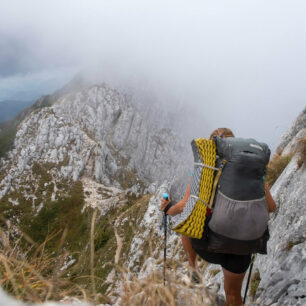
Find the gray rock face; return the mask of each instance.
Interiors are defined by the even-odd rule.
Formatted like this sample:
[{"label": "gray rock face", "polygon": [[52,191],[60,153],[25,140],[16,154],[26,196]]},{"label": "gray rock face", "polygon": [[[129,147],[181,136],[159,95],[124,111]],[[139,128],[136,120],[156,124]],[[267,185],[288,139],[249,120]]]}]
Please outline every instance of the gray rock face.
[{"label": "gray rock face", "polygon": [[258,292],[259,299],[256,302],[260,304],[269,305],[275,303],[278,305],[296,305],[298,301],[306,303],[305,293],[302,292],[306,282],[306,250],[305,235],[306,195],[305,191],[306,175],[305,166],[298,169],[297,162],[297,157],[294,157],[271,191],[278,205],[278,210],[271,219],[270,224],[270,237],[267,256],[258,256],[256,265],[260,273],[261,280]]},{"label": "gray rock face", "polygon": [[[162,178],[177,176],[177,166],[181,169],[179,164],[184,163],[186,156],[186,150],[180,145],[176,136],[169,130],[163,129],[157,130],[148,125],[145,118],[130,105],[126,102],[124,97],[114,90],[103,85],[93,87],[88,90],[77,93],[73,98],[69,97],[59,101],[55,107],[55,113],[60,116],[65,115],[69,122],[78,122],[79,128],[88,134],[92,139],[105,142],[103,147],[108,151],[98,155],[105,157],[103,165],[103,160],[98,161],[105,167],[106,172],[113,174],[120,166],[132,170],[136,169],[136,171],[144,180],[161,182]],[[118,159],[116,155],[119,155],[122,163],[117,166]]]},{"label": "gray rock face", "polygon": [[12,306],[21,306],[25,304],[12,298],[7,295],[2,289],[1,287],[0,289],[0,303],[1,305]]},{"label": "gray rock face", "polygon": [[306,107],[305,107],[293,124],[282,136],[279,144],[277,147],[276,152],[279,154],[281,154],[284,149],[289,143],[289,142],[293,140],[300,131],[306,128],[306,123],[305,125],[306,119]]},{"label": "gray rock face", "polygon": [[153,182],[160,184],[165,178],[175,182],[178,191],[183,183],[179,180],[189,167],[191,155],[181,145],[177,136],[169,130],[161,127],[157,129],[152,127],[144,115],[133,108],[120,93],[103,84],[94,86],[82,91],[67,95],[60,99],[52,106],[35,111],[20,124],[15,141],[15,148],[9,154],[9,159],[2,162],[2,170],[7,172],[5,179],[0,182],[0,196],[3,196],[20,177],[27,175],[35,161],[42,164],[51,163],[57,166],[56,180],[69,179],[76,181],[83,175],[94,178],[98,182],[108,185],[129,187],[137,183],[138,177],[147,186]]},{"label": "gray rock face", "polygon": [[[272,195],[276,202],[278,207],[276,212],[271,216],[269,227],[271,236],[268,245],[268,256],[259,255],[256,261],[255,265],[259,272],[261,279],[257,293],[256,305],[305,305],[306,301],[305,289],[306,287],[306,244],[305,242],[306,234],[305,230],[306,226],[306,191],[305,193],[306,179],[305,162],[302,162],[305,157],[302,149],[298,145],[301,139],[305,139],[306,115],[304,110],[287,133],[284,136],[280,146],[283,151],[283,155],[291,154],[293,157],[288,165],[276,182],[271,190]],[[291,135],[291,140],[287,135]]]}]

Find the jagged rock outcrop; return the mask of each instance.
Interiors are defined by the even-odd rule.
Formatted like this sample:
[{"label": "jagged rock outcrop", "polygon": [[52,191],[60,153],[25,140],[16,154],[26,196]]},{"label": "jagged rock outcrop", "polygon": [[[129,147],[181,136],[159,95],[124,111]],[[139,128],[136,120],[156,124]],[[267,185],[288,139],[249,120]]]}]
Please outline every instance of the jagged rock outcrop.
[{"label": "jagged rock outcrop", "polygon": [[292,157],[290,162],[273,186],[271,190],[272,195],[276,202],[278,207],[276,212],[272,215],[269,223],[270,237],[267,256],[258,256],[255,265],[259,272],[261,280],[256,295],[256,304],[261,305],[304,305],[306,302],[306,296],[305,292],[306,284],[306,234],[305,230],[306,222],[306,194],[305,190],[306,182],[305,152],[306,148],[306,109],[304,109],[287,133],[283,136],[277,151],[284,155],[291,155]]},{"label": "jagged rock outcrop", "polygon": [[[181,146],[178,138],[171,130],[162,128],[158,129],[152,127],[145,118],[126,101],[125,96],[103,84],[93,86],[84,90],[65,95],[51,106],[36,110],[22,121],[17,132],[13,150],[9,152],[7,160],[2,159],[1,172],[4,174],[0,183],[0,197],[13,187],[17,188],[21,181],[29,178],[34,162],[51,165],[49,172],[56,181],[66,179],[76,181],[82,176],[86,176],[106,185],[121,188],[128,188],[134,185],[142,191],[152,183],[159,184],[165,179],[169,179],[179,187],[179,181],[188,167],[188,155],[185,148]],[[152,184],[149,188],[152,192]]]},{"label": "jagged rock outcrop", "polygon": [[292,144],[297,144],[298,140],[303,139],[305,139],[305,135],[306,113],[306,106],[303,110],[292,125],[282,136],[276,150],[277,153],[283,155],[287,155],[290,150],[292,154],[293,153],[295,148],[293,148]]}]

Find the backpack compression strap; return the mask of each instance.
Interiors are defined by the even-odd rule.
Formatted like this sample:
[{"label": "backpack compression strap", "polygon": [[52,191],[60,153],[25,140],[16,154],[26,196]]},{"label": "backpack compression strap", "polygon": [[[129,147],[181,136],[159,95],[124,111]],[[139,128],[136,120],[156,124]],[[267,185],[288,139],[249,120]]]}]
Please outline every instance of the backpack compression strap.
[{"label": "backpack compression strap", "polygon": [[224,159],[221,164],[215,177],[215,178],[214,182],[211,196],[209,205],[209,209],[211,209],[213,205],[215,195],[216,191],[216,188],[224,167],[227,162],[225,159]]},{"label": "backpack compression strap", "polygon": [[216,191],[217,185],[221,176],[223,168],[227,162],[227,160],[223,159],[219,167],[219,168],[214,167],[207,165],[203,163],[194,163],[194,165],[196,165],[204,167],[217,171],[217,173],[215,177],[212,189],[212,191],[210,199],[209,204],[204,201],[204,200],[197,196],[193,195],[189,196],[195,198],[200,201],[204,204],[210,209],[212,208]]}]

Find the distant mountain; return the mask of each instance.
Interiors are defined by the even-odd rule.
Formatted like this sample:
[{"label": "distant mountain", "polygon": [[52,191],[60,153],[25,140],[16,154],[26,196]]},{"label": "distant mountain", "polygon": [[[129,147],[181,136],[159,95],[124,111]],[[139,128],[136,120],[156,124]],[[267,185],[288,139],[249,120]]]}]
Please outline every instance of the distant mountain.
[{"label": "distant mountain", "polygon": [[36,100],[33,104],[31,103],[26,107],[24,107],[21,111],[17,112],[14,117],[8,120],[0,121],[0,158],[5,156],[9,150],[13,147],[18,125],[25,117],[29,115],[35,110],[50,106],[61,97],[66,94],[75,92],[75,91],[84,89],[88,85],[86,80],[80,75],[76,75],[69,83],[51,95],[45,95]]},{"label": "distant mountain", "polygon": [[[131,171],[148,183],[156,182],[161,183],[165,177],[174,178],[179,169],[186,167],[188,156],[185,149],[181,147],[177,138],[170,130],[162,127],[155,127],[150,124],[146,113],[141,113],[134,109],[120,93],[104,84],[99,84],[75,92],[69,88],[69,94],[62,93],[43,97],[32,106],[32,112],[23,118],[17,129],[17,133],[14,143],[15,148],[10,154],[10,163],[14,160],[16,168],[12,167],[13,180],[23,172],[31,163],[53,163],[57,165],[65,161],[65,165],[59,169],[57,177],[77,181],[84,173],[102,183],[125,188],[133,186],[126,182],[133,181]],[[26,151],[26,157],[22,154]],[[62,97],[57,100],[58,95]]]},{"label": "distant mountain", "polygon": [[0,101],[0,122],[8,121],[9,120],[16,116],[19,112],[23,110],[35,102],[33,101],[24,101],[10,100],[6,100],[4,101]]}]

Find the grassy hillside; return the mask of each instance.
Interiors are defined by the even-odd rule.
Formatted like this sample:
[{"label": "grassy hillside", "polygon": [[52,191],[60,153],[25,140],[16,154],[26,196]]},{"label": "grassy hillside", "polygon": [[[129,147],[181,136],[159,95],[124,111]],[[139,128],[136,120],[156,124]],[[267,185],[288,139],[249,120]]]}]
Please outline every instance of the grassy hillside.
[{"label": "grassy hillside", "polygon": [[[125,203],[108,211],[106,215],[101,215],[99,211],[90,207],[84,208],[84,193],[82,183],[79,181],[72,184],[68,182],[63,182],[61,187],[65,189],[65,193],[61,192],[56,201],[51,201],[49,196],[45,195],[48,199],[41,208],[37,211],[41,204],[23,196],[22,190],[8,192],[0,201],[0,242],[1,246],[0,277],[1,283],[5,290],[16,297],[25,301],[36,302],[43,302],[46,298],[58,300],[68,294],[82,298],[85,291],[87,300],[105,302],[109,299],[104,295],[111,284],[105,280],[112,270],[116,271],[115,258],[117,245],[114,228],[116,222],[124,247],[120,256],[126,258],[134,231],[142,218],[147,206],[150,196],[146,195],[139,199],[130,196]],[[119,223],[122,217],[130,221],[122,229]],[[42,168],[36,165],[34,170],[43,174]],[[114,281],[120,276],[116,272]],[[57,290],[50,289],[51,284]],[[43,179],[48,180],[48,176]]]}]

